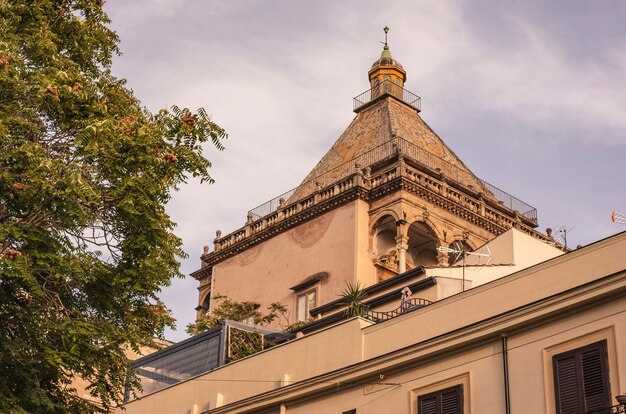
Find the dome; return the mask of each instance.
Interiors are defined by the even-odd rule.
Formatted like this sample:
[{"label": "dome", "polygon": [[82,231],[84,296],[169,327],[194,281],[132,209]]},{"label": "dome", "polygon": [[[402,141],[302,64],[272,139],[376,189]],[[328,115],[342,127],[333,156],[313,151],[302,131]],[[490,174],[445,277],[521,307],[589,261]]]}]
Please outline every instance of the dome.
[{"label": "dome", "polygon": [[379,66],[395,66],[399,68],[403,69],[402,65],[396,60],[392,56],[388,45],[385,45],[382,53],[380,58],[372,64],[371,70]]}]

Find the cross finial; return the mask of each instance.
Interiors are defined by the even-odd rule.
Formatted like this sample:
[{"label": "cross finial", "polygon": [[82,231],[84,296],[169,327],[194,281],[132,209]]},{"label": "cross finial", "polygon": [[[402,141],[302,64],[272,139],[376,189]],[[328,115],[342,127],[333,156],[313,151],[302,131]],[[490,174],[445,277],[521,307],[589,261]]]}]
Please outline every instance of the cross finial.
[{"label": "cross finial", "polygon": [[386,47],[388,45],[387,38],[387,34],[389,30],[389,29],[386,25],[383,30],[384,30],[385,34],[385,41],[384,43]]}]

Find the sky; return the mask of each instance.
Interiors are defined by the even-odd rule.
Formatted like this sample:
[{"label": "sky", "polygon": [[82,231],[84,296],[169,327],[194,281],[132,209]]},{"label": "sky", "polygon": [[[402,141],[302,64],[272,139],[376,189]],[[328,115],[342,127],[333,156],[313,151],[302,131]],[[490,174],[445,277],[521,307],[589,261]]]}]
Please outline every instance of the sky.
[{"label": "sky", "polygon": [[[213,186],[191,180],[176,192],[167,207],[190,258],[180,261],[183,274],[199,269],[203,245],[211,245],[218,228],[225,234],[244,226],[247,211],[298,185],[353,119],[352,98],[369,88],[367,71],[382,51],[383,27],[388,25],[390,50],[407,72],[406,89],[422,97],[422,117],[477,176],[538,208],[539,230],[566,226],[569,247],[587,244],[626,229],[610,220],[612,210],[626,211],[626,0],[583,0],[535,1],[457,0],[353,0],[108,0],[105,7],[120,38],[121,55],[114,60],[113,73],[123,79],[145,106],[153,111],[175,105],[195,109],[203,107],[229,135],[222,153],[207,145],[205,155],[212,163]],[[178,341],[188,337],[183,328],[195,319],[198,282],[189,277],[175,280],[160,295],[177,320],[178,330],[165,333],[168,339]]]}]

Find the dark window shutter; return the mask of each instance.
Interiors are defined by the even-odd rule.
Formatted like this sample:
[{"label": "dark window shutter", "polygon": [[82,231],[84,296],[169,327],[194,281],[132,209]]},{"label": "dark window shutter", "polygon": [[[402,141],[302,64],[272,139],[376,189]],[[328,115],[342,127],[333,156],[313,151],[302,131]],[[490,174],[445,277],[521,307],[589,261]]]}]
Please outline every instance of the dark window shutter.
[{"label": "dark window shutter", "polygon": [[586,411],[605,408],[611,405],[609,384],[608,377],[608,369],[605,356],[606,350],[606,345],[603,349],[599,347],[585,352],[581,352],[581,360],[585,406]]},{"label": "dark window shutter", "polygon": [[577,368],[575,355],[570,355],[556,356],[554,359],[555,385],[557,405],[557,413],[561,414],[574,413],[578,413],[582,411],[582,401],[581,401],[579,377]]},{"label": "dark window shutter", "polygon": [[591,410],[609,407],[611,402],[609,379],[607,345],[606,340],[591,345],[553,356],[553,361],[555,388],[555,396],[558,414],[576,414]]},{"label": "dark window shutter", "polygon": [[453,387],[427,394],[419,397],[418,400],[418,414],[463,414],[463,400],[462,385]]},{"label": "dark window shutter", "polygon": [[438,414],[437,405],[437,395],[426,397],[420,397],[419,402],[419,411],[418,409],[419,414]]},{"label": "dark window shutter", "polygon": [[441,399],[441,414],[462,414],[462,402],[461,387],[454,387],[456,388],[451,390],[442,392]]}]

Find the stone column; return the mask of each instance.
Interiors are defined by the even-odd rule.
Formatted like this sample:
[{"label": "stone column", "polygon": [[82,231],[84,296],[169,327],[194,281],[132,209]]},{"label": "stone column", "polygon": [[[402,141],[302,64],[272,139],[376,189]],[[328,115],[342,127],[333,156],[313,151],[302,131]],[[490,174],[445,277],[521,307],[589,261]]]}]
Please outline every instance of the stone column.
[{"label": "stone column", "polygon": [[406,270],[406,253],[408,249],[408,237],[403,235],[395,238],[396,242],[396,248],[398,255],[398,273],[404,273]]},{"label": "stone column", "polygon": [[406,270],[406,253],[408,249],[408,227],[407,216],[406,212],[402,212],[402,219],[396,221],[397,230],[397,234],[395,239],[396,243],[396,248],[398,259],[398,272],[403,274]]}]

